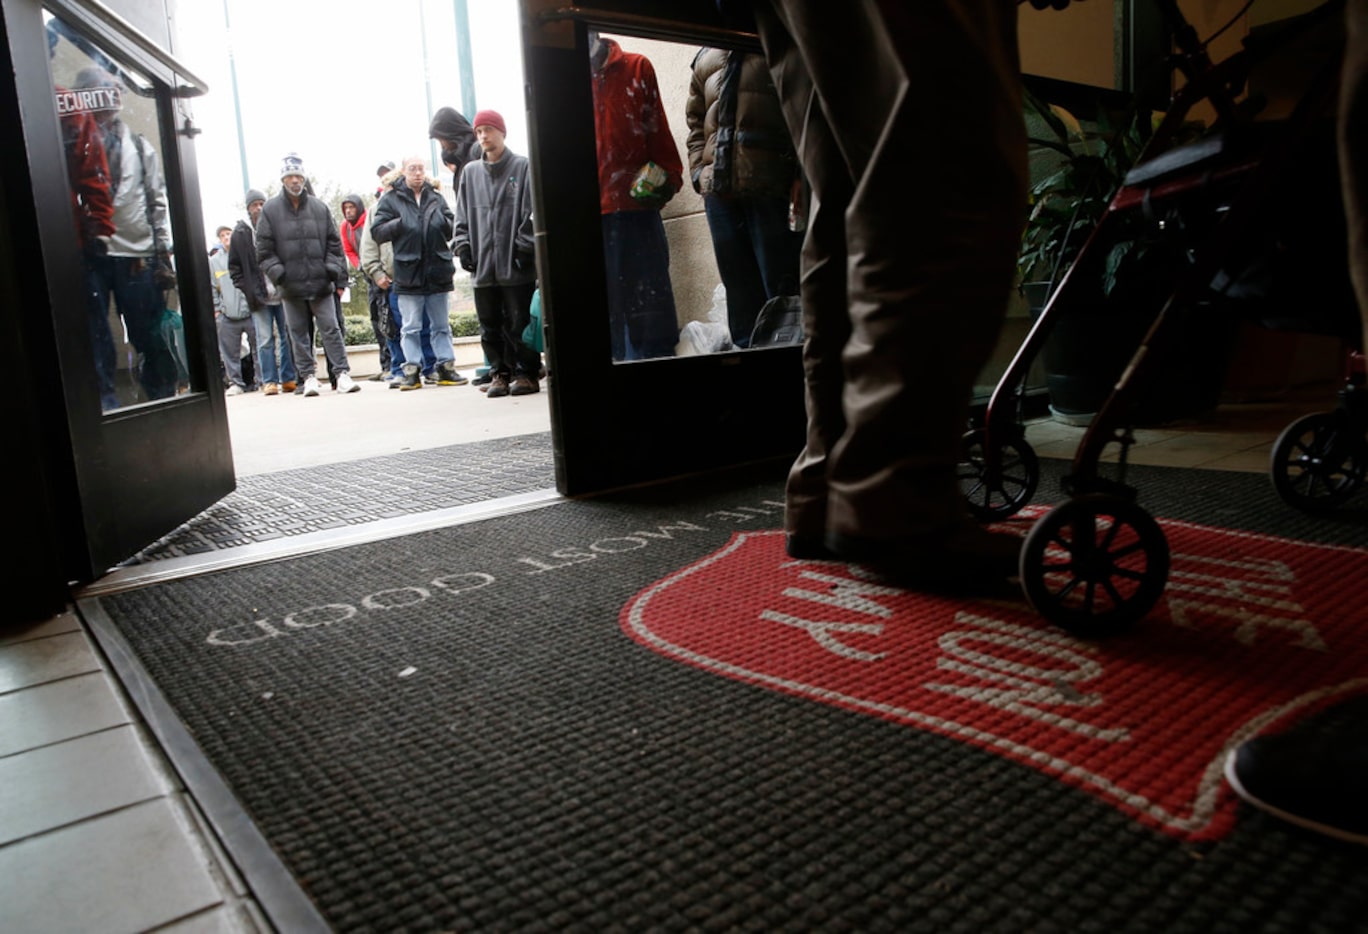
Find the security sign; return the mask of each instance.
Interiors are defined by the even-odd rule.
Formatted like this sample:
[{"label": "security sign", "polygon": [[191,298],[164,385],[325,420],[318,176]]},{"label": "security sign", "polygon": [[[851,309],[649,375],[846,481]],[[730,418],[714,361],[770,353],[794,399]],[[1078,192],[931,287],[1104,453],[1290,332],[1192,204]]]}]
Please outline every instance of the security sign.
[{"label": "security sign", "polygon": [[1161,602],[1132,632],[1105,640],[1083,641],[1046,622],[1023,601],[978,601],[913,593],[881,583],[856,566],[787,559],[781,532],[736,533],[724,548],[644,589],[622,610],[621,623],[628,635],[654,651],[720,675],[942,734],[1021,762],[1098,796],[1143,822],[1185,839],[1215,839],[1233,827],[1236,800],[1222,780],[1227,751],[1255,734],[1277,730],[1350,694],[1368,692],[1368,623],[1359,586],[1368,579],[1368,552],[1163,521],[1172,553],[1169,585]]}]

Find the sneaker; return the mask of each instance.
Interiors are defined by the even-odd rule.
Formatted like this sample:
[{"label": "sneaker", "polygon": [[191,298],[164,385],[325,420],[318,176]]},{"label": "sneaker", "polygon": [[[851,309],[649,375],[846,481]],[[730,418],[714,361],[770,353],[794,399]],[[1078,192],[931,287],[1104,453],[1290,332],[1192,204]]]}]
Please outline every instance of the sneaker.
[{"label": "sneaker", "polygon": [[457,371],[453,362],[448,361],[438,364],[435,372],[437,385],[450,386],[458,386],[467,384],[469,380]]},{"label": "sneaker", "polygon": [[298,385],[295,381],[286,381],[281,384],[281,392],[288,394],[292,394],[296,392]]},{"label": "sneaker", "polygon": [[345,394],[360,391],[362,387],[352,379],[349,373],[344,371],[339,374],[336,382],[335,391]]},{"label": "sneaker", "polygon": [[279,394],[281,388],[278,384],[269,382],[264,384],[263,391],[263,395],[271,396]]},{"label": "sneaker", "polygon": [[377,373],[369,377],[367,381],[387,381],[387,374],[381,372],[377,372]]},{"label": "sneaker", "polygon": [[437,378],[434,371],[422,375],[422,382],[429,385],[437,385]]},{"label": "sneaker", "polygon": [[537,393],[541,390],[539,383],[525,376],[519,375],[512,382],[509,392],[510,396],[519,396]]},{"label": "sneaker", "polygon": [[495,375],[492,379],[487,389],[487,397],[494,398],[508,396],[510,393],[510,387],[506,378],[501,375]]},{"label": "sneaker", "polygon": [[419,366],[415,364],[405,364],[403,367],[403,375],[401,379],[399,387],[401,391],[406,391],[419,389],[423,388],[423,382],[420,373]]},{"label": "sneaker", "polygon": [[389,389],[400,389],[402,385],[403,381],[402,375],[390,375],[385,378]]},{"label": "sneaker", "polygon": [[1368,734],[1363,724],[1345,716],[1338,729],[1319,731],[1300,729],[1292,733],[1252,738],[1231,751],[1225,763],[1225,776],[1235,793],[1243,800],[1273,816],[1306,829],[1354,843],[1368,844],[1368,797],[1363,793],[1368,786]]},{"label": "sneaker", "polygon": [[310,376],[304,382],[302,389],[302,395],[309,397],[314,397],[319,395],[320,391],[320,386],[316,377]]},{"label": "sneaker", "polygon": [[471,381],[473,386],[488,386],[493,378],[493,373],[489,370],[484,370],[486,371],[476,376],[476,378]]},{"label": "sneaker", "polygon": [[226,396],[237,396],[245,393],[245,389],[241,386],[234,384],[227,389],[225,393]]}]

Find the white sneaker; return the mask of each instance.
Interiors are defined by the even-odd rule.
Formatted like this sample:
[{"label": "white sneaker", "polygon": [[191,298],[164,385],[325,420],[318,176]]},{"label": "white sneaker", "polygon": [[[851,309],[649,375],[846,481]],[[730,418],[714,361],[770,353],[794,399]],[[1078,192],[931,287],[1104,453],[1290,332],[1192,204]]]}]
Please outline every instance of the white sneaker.
[{"label": "white sneaker", "polygon": [[245,391],[243,387],[234,384],[227,389],[225,393],[226,396],[234,396],[244,394]]},{"label": "white sneaker", "polygon": [[318,396],[320,391],[319,383],[316,377],[310,376],[305,381],[303,395],[307,397],[312,396]]},{"label": "white sneaker", "polygon": [[336,392],[341,393],[350,393],[359,391],[362,387],[351,378],[349,372],[343,372],[338,375],[336,386]]}]

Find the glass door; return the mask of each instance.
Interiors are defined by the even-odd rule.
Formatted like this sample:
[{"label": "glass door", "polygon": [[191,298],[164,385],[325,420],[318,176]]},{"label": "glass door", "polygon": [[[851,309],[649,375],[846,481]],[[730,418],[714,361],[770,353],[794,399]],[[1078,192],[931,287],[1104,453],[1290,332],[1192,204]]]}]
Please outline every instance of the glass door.
[{"label": "glass door", "polygon": [[[724,29],[713,4],[601,2],[595,8],[522,0],[540,287],[549,360],[558,489],[575,495],[772,458],[790,458],[801,448],[805,427],[799,332],[761,324],[796,303],[800,233],[790,227],[789,205],[802,206],[796,158],[774,173],[772,222],[763,252],[722,235],[726,229],[693,184],[690,149],[696,130],[690,104],[691,61],[706,49],[723,50],[737,68],[764,67],[755,36]],[[764,267],[746,282],[730,268],[751,251],[766,253]]]},{"label": "glass door", "polygon": [[154,541],[231,491],[234,483],[225,408],[216,368],[217,357],[193,154],[194,125],[187,99],[204,89],[163,51],[169,41],[156,42],[101,4],[3,0],[6,33],[23,133],[4,155],[12,232],[31,239],[20,274],[29,294],[28,313],[51,317],[33,328],[28,353],[50,353],[54,364],[40,401],[46,423],[66,428],[53,439],[68,476],[55,478],[59,490],[71,489],[70,526],[62,531],[73,578],[89,580]]}]

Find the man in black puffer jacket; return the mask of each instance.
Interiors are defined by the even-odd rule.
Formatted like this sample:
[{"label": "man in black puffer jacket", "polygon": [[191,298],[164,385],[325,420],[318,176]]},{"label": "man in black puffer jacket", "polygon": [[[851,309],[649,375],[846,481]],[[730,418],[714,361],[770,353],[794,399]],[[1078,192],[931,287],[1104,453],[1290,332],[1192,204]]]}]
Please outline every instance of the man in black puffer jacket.
[{"label": "man in black puffer jacket", "polygon": [[257,226],[257,256],[263,273],[280,291],[290,334],[298,376],[304,381],[304,396],[317,396],[319,392],[311,333],[316,323],[331,370],[336,377],[336,391],[343,393],[358,391],[361,387],[349,376],[349,368],[335,300],[348,281],[347,267],[337,226],[327,205],[307,192],[302,160],[296,153],[286,155],[281,169],[282,191],[265,203]]}]

